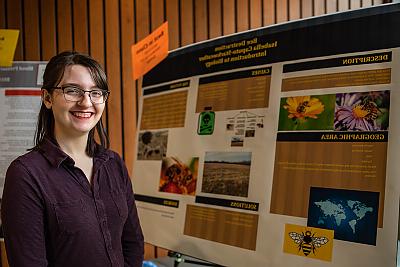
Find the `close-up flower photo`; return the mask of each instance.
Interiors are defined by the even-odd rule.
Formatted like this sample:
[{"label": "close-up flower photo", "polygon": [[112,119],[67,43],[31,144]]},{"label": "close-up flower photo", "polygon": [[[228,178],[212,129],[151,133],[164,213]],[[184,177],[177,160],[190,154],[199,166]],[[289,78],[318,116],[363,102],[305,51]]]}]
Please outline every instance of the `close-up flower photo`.
[{"label": "close-up flower photo", "polygon": [[334,109],[335,95],[320,95],[316,96],[296,96],[284,98],[281,99],[281,105],[279,119],[279,130],[332,130]]},{"label": "close-up flower photo", "polygon": [[336,101],[335,112],[334,129],[337,131],[372,131],[387,130],[389,125],[390,91],[372,91],[374,92],[360,93],[353,93],[337,94]]}]

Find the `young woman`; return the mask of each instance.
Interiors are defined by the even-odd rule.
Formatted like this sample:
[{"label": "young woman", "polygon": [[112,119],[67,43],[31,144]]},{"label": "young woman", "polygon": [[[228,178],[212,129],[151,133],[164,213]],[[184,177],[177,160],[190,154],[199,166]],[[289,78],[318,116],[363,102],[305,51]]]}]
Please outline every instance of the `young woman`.
[{"label": "young woman", "polygon": [[[33,266],[86,266],[90,267],[125,266],[142,266],[143,254],[143,237],[138,218],[131,182],[124,164],[119,155],[108,149],[108,139],[102,124],[101,118],[109,92],[105,73],[97,62],[89,56],[74,52],[63,52],[50,60],[46,67],[43,79],[42,96],[42,105],[39,115],[35,140],[35,147],[28,153],[14,160],[7,171],[2,202],[2,219],[7,255],[11,267]],[[95,129],[101,144],[95,142]]]}]

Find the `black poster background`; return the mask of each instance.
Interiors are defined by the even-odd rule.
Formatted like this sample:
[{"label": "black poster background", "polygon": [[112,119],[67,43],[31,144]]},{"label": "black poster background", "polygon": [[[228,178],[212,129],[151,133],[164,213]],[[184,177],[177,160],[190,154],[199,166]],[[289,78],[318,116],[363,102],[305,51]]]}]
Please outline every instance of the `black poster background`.
[{"label": "black poster background", "polygon": [[[396,47],[400,45],[400,34],[393,34],[400,23],[400,4],[391,4],[377,7],[329,15],[267,27],[213,40],[171,52],[167,58],[144,76],[143,87],[148,86],[192,76],[220,71],[285,61],[347,53],[366,51]],[[264,57],[216,65],[206,68],[197,58],[206,54],[215,54],[214,48],[226,44],[247,40],[258,37],[258,43],[278,41],[278,48],[268,49],[268,54]]]}]

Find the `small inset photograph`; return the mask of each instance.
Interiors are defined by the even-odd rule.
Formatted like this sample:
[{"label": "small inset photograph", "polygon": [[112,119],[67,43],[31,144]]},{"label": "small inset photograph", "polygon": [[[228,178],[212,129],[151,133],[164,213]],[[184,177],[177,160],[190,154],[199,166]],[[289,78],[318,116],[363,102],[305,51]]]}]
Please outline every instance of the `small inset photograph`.
[{"label": "small inset photograph", "polygon": [[234,124],[233,123],[230,123],[226,124],[226,130],[229,131],[233,131],[234,129]]},{"label": "small inset photograph", "polygon": [[147,131],[139,133],[138,143],[138,147],[137,160],[162,160],[162,158],[166,156],[167,149],[168,133],[167,129],[162,131]]},{"label": "small inset photograph", "polygon": [[246,130],[245,133],[245,137],[255,137],[255,130],[253,129],[249,130]]},{"label": "small inset photograph", "polygon": [[333,130],[333,124],[335,105],[335,97],[334,93],[329,95],[296,96],[281,99],[278,131],[311,130]]},{"label": "small inset photograph", "polygon": [[244,197],[248,197],[249,180],[250,176],[251,158],[252,152],[206,152],[204,166],[202,184],[202,192],[207,193]]},{"label": "small inset photograph", "polygon": [[373,131],[388,130],[389,124],[390,91],[386,90],[387,91],[377,91],[358,93],[351,93],[337,94],[336,99],[334,127],[335,131]]},{"label": "small inset photograph", "polygon": [[243,147],[244,142],[243,137],[244,136],[235,136],[231,137],[231,146],[234,147]]},{"label": "small inset photograph", "polygon": [[162,166],[160,178],[159,191],[162,192],[189,195],[195,195],[196,187],[198,172],[198,166],[199,158],[195,157],[191,158],[187,163],[182,162],[179,158],[175,157],[166,157],[162,159]]}]

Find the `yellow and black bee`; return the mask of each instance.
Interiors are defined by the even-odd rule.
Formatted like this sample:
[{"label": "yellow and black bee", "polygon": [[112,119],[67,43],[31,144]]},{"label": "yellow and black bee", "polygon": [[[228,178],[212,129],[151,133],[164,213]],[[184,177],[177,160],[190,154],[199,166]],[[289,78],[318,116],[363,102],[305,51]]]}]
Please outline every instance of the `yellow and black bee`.
[{"label": "yellow and black bee", "polygon": [[375,102],[369,101],[368,99],[364,99],[361,105],[362,110],[366,111],[367,113],[368,114],[364,117],[369,121],[372,121],[376,119],[377,118],[379,113],[382,113]]},{"label": "yellow and black bee", "polygon": [[303,231],[301,234],[294,232],[290,232],[289,235],[298,246],[299,250],[303,252],[305,256],[308,256],[312,251],[315,256],[315,253],[316,249],[321,247],[321,246],[326,244],[329,240],[327,237],[314,237],[315,233],[311,233],[313,232],[307,230],[304,234]]},{"label": "yellow and black bee", "polygon": [[300,113],[304,113],[309,106],[309,102],[307,101],[303,101],[305,102],[300,103],[296,109],[297,112]]}]

